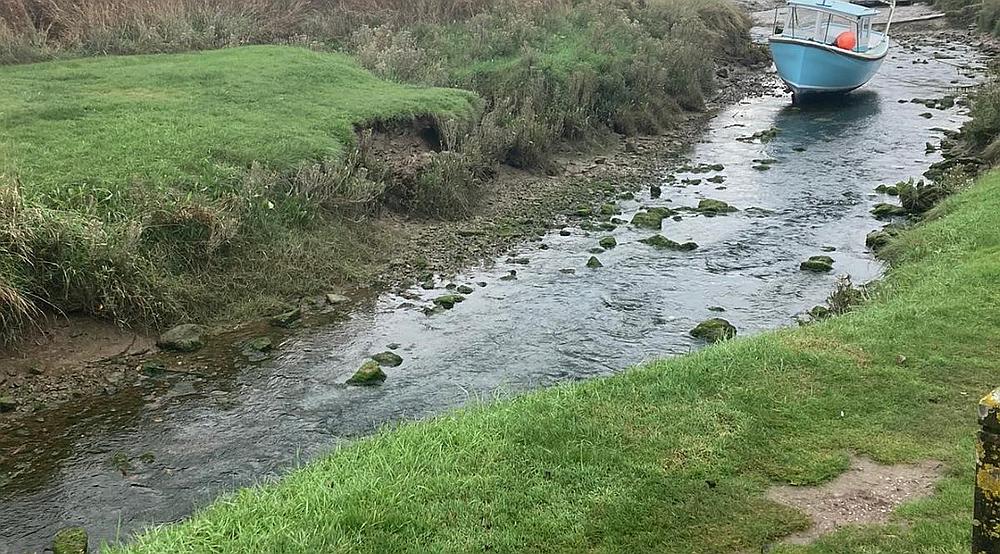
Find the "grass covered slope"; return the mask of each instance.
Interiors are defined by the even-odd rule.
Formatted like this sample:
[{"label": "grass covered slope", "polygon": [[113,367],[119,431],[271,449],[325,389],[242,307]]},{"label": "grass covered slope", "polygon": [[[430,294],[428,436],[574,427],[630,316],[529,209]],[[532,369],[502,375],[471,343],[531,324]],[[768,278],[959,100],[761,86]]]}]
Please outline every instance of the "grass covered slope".
[{"label": "grass covered slope", "polygon": [[277,171],[291,169],[307,161],[338,157],[355,140],[354,125],[425,115],[470,118],[475,98],[464,91],[406,86],[378,79],[344,55],[277,46],[258,46],[188,54],[100,58],[0,68],[0,164],[18,176],[27,199],[41,199],[45,205],[75,210],[83,207],[114,214],[129,207],[116,202],[133,186],[168,188],[213,195],[239,181],[254,161]]},{"label": "grass covered slope", "polygon": [[756,550],[809,522],[791,509],[763,500],[762,493],[773,481],[810,484],[827,480],[846,469],[850,452],[865,454],[883,462],[941,459],[950,470],[933,497],[902,507],[894,525],[841,531],[809,547],[778,547],[779,552],[872,553],[967,552],[971,514],[974,415],[977,397],[996,384],[1000,339],[1000,173],[993,173],[969,190],[947,200],[931,214],[932,220],[905,234],[890,250],[896,265],[871,303],[850,314],[819,324],[720,344],[689,356],[656,362],[615,377],[550,389],[492,405],[468,409],[425,422],[402,425],[343,448],[272,485],[247,489],[222,499],[185,522],[149,531],[128,547],[112,550],[120,553],[211,552],[376,552],[563,551],[711,553]]},{"label": "grass covered slope", "polygon": [[386,187],[363,167],[354,127],[424,116],[471,125],[482,108],[475,94],[466,91],[399,84],[376,78],[345,55],[284,46],[257,46],[187,54],[111,57],[0,67],[0,343],[13,339],[45,310],[87,313],[126,323],[153,326],[183,319],[208,319],[223,313],[250,318],[277,306],[288,297],[327,287],[365,264],[372,238],[353,220],[382,203]]}]

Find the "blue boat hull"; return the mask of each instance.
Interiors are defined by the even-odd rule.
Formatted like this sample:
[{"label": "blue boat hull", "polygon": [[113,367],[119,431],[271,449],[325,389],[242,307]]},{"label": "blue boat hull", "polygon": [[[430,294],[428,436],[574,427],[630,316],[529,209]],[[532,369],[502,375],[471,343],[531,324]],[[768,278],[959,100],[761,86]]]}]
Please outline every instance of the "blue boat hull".
[{"label": "blue boat hull", "polygon": [[779,75],[786,84],[797,94],[816,92],[845,92],[853,90],[867,83],[877,72],[885,56],[885,48],[873,55],[863,55],[839,50],[833,47],[807,41],[781,39],[772,37],[769,44],[773,59]]}]

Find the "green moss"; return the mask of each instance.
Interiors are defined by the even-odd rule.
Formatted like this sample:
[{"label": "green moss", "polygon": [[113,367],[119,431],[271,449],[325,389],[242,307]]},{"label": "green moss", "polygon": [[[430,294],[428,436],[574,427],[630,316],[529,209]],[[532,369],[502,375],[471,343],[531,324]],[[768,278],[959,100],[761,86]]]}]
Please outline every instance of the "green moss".
[{"label": "green moss", "polygon": [[822,255],[817,256],[812,256],[800,263],[800,269],[804,271],[819,272],[828,272],[832,270],[834,261],[831,257]]},{"label": "green moss", "polygon": [[722,318],[710,318],[700,323],[690,331],[690,335],[696,338],[702,339],[708,342],[713,343],[734,338],[737,333],[736,328],[728,321]]},{"label": "green moss", "polygon": [[439,307],[446,309],[452,309],[456,304],[464,301],[465,297],[460,294],[446,294],[433,299],[432,302]]},{"label": "green moss", "polygon": [[709,215],[716,215],[729,213],[738,211],[736,208],[723,201],[712,199],[701,199],[698,204],[695,210],[701,213]]},{"label": "green moss", "polygon": [[86,530],[80,527],[72,527],[62,529],[56,534],[53,542],[52,549],[52,554],[86,554],[88,551],[88,536]]},{"label": "green moss", "polygon": [[617,240],[612,236],[605,236],[599,240],[599,246],[604,249],[609,249],[613,248],[617,246]]},{"label": "green moss", "polygon": [[387,378],[386,374],[383,372],[379,363],[374,360],[368,360],[356,371],[354,375],[347,380],[345,384],[359,386],[368,386],[380,384]]},{"label": "green moss", "polygon": [[403,358],[394,352],[388,351],[383,351],[385,352],[378,353],[372,356],[372,360],[376,361],[380,366],[389,367],[397,367],[403,363]]}]

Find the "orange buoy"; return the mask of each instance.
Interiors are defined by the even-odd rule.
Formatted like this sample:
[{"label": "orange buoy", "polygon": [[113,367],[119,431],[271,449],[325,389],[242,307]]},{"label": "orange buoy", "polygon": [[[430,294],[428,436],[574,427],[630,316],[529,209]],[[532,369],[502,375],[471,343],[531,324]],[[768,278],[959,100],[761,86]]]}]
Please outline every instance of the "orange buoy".
[{"label": "orange buoy", "polygon": [[852,31],[845,31],[836,36],[835,45],[839,48],[846,50],[854,50],[857,44],[856,34]]}]

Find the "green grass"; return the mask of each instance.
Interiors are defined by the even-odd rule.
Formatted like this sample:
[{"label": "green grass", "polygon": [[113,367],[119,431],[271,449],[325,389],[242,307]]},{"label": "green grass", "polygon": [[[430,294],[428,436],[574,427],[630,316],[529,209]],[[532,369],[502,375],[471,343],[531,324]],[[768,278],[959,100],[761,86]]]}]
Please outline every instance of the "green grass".
[{"label": "green grass", "polygon": [[820,324],[724,343],[689,356],[655,362],[611,378],[564,386],[389,429],[344,447],[273,484],[244,489],[221,499],[185,522],[152,530],[113,553],[239,552],[667,552],[684,553],[753,552],[808,523],[802,514],[762,499],[770,483],[820,484],[846,469],[851,452],[887,463],[938,459],[949,469],[932,497],[902,506],[889,526],[838,531],[809,547],[778,547],[778,552],[851,553],[961,553],[968,552],[976,401],[996,383],[1000,341],[1000,173],[994,173],[936,208],[927,222],[906,233],[887,251],[897,264],[867,306]]},{"label": "green grass", "polygon": [[388,238],[372,221],[359,223],[360,216],[379,208],[387,192],[358,161],[355,126],[408,121],[416,116],[470,124],[480,112],[480,102],[473,92],[399,84],[377,78],[344,55],[284,46],[255,46],[197,53],[97,58],[0,67],[0,322],[0,343],[13,340],[44,310],[89,313],[124,323],[155,327],[183,319],[206,321],[259,316],[298,296],[327,290],[354,279],[367,281]]},{"label": "green grass", "polygon": [[77,60],[0,68],[0,163],[18,176],[28,199],[39,199],[45,206],[110,213],[129,208],[116,202],[135,184],[148,189],[171,188],[215,197],[241,180],[253,162],[275,170],[289,170],[307,161],[338,157],[354,140],[354,126],[369,122],[401,119],[425,114],[469,118],[474,109],[474,96],[462,91],[406,86],[377,79],[345,56],[290,47],[260,46],[178,55],[151,55]]}]

